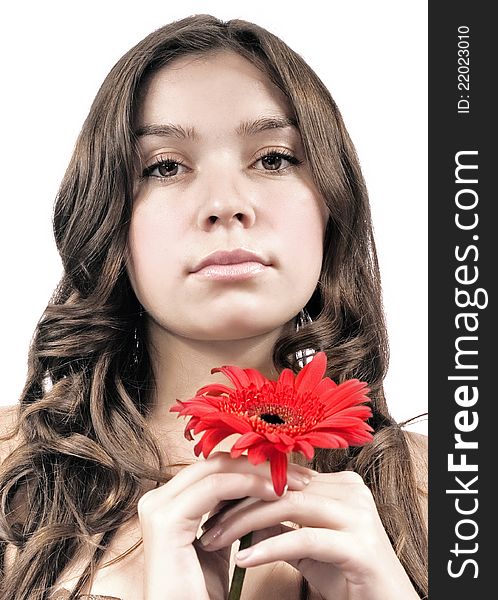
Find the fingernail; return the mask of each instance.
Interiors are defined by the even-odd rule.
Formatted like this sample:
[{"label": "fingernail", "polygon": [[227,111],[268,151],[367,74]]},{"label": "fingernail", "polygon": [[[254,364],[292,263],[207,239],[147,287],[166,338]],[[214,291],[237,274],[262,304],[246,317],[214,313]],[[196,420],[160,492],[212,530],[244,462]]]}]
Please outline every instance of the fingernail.
[{"label": "fingernail", "polygon": [[217,526],[217,528],[206,530],[199,539],[200,544],[203,546],[207,546],[211,544],[220,537],[223,532],[223,528]]},{"label": "fingernail", "polygon": [[207,519],[201,526],[201,528],[204,532],[212,528],[220,520],[220,516],[221,515],[217,514]]},{"label": "fingernail", "polygon": [[306,477],[310,478],[315,476],[319,474],[319,472],[311,468],[298,465],[292,465],[291,469],[289,469],[289,473],[293,472],[292,473],[299,477]]},{"label": "fingernail", "polygon": [[247,559],[251,556],[253,552],[253,548],[248,548],[237,552],[237,553],[235,557],[237,561],[243,561]]},{"label": "fingernail", "polygon": [[288,479],[291,483],[298,484],[303,484],[307,485],[311,480],[312,479],[308,476],[300,473],[289,473],[288,475]]},{"label": "fingernail", "polygon": [[301,479],[302,482],[306,485],[308,485],[310,483],[311,479],[310,477],[303,476]]}]

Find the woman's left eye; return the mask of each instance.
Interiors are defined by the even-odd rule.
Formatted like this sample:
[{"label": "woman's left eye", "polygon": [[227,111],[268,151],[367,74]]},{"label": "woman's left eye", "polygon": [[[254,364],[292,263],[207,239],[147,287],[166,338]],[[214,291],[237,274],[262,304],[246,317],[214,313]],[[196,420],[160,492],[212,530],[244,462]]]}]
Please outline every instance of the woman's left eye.
[{"label": "woman's left eye", "polygon": [[270,151],[259,157],[256,161],[256,163],[261,161],[263,166],[263,170],[270,171],[275,171],[277,172],[282,171],[289,167],[289,165],[285,165],[286,162],[293,166],[302,164],[302,161],[298,159],[293,155],[289,153],[281,151]]}]

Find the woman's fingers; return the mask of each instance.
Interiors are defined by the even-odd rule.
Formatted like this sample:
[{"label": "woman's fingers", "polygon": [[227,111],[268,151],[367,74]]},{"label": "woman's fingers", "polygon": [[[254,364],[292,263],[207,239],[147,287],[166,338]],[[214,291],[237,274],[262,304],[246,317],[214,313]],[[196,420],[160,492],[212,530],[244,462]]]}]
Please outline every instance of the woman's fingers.
[{"label": "woman's fingers", "polygon": [[338,567],[350,559],[352,551],[350,547],[351,539],[346,533],[339,531],[334,531],[324,528],[302,528],[288,531],[280,535],[273,536],[237,553],[235,557],[237,564],[242,567],[251,567],[281,560],[295,564],[302,559],[311,559],[317,561],[334,564]]},{"label": "woman's fingers", "polygon": [[[278,498],[273,489],[270,467],[268,463],[255,466],[249,463],[245,455],[233,460],[228,453],[219,452],[206,460],[201,460],[194,464],[186,467],[166,484],[145,493],[138,502],[138,511],[140,520],[150,518],[154,512],[156,524],[167,521],[171,524],[168,514],[181,523],[181,517],[189,519],[199,519],[205,514],[220,511],[224,504],[233,510],[236,505],[230,506],[225,503],[249,496],[268,501],[274,500]],[[295,490],[304,489],[313,477],[313,471],[297,465],[290,465],[288,471],[288,488]],[[177,510],[164,511],[164,506],[174,506]]]},{"label": "woman's fingers", "polygon": [[[196,538],[200,523],[204,515],[211,514],[216,509],[235,515],[238,510],[243,510],[249,502],[260,501],[267,503],[278,499],[273,486],[269,464],[251,465],[245,456],[234,459],[230,458],[229,454],[220,452],[207,459],[186,467],[169,482],[144,494],[138,502],[138,514],[144,539],[154,539],[157,544],[162,545],[161,539],[170,539],[178,549],[189,546]],[[312,472],[306,468],[292,465],[289,469],[289,487],[295,491],[306,487],[312,477]]]},{"label": "woman's fingers", "polygon": [[[288,475],[288,482],[289,490],[301,490],[305,489],[310,493],[321,495],[328,498],[333,498],[346,501],[350,503],[353,496],[357,497],[362,496],[367,503],[373,500],[370,490],[366,487],[360,475],[351,471],[332,473],[319,473],[307,470],[304,474],[298,471],[295,475],[291,470]],[[244,502],[244,498],[221,502],[215,507],[209,517],[201,527],[205,530],[224,520],[227,516],[231,516],[238,512],[248,504],[253,504],[251,500]],[[311,483],[311,485],[302,485],[303,480],[306,484]],[[309,473],[311,473],[311,482]]]},{"label": "woman's fingers", "polygon": [[246,497],[224,501],[218,504],[216,508],[211,512],[208,519],[203,523],[201,527],[203,531],[210,529],[213,525],[219,522],[223,518],[225,514],[229,514],[231,517],[237,514],[241,510],[250,505],[256,502],[260,502],[258,498]]},{"label": "woman's fingers", "polygon": [[[202,478],[207,476],[212,473],[226,473],[230,472],[247,473],[254,473],[267,478],[271,479],[270,466],[268,461],[259,465],[252,465],[248,460],[246,456],[241,456],[235,459],[230,457],[230,454],[225,452],[216,452],[207,459],[202,459],[191,465],[183,469],[176,475],[164,486],[158,489],[167,488],[167,493],[169,497],[173,497],[186,490],[194,483]],[[288,483],[290,487],[308,482],[317,473],[302,466],[290,463],[288,467]]]},{"label": "woman's fingers", "polygon": [[[235,556],[235,561],[238,566],[246,568],[279,561],[285,561],[300,571],[307,580],[320,591],[324,597],[331,598],[344,597],[351,594],[358,598],[383,597],[385,582],[381,576],[379,580],[379,564],[389,571],[388,580],[399,593],[396,598],[417,598],[411,583],[397,558],[386,533],[383,540],[351,535],[350,531],[338,531],[325,528],[315,528],[307,527],[299,529],[287,528],[281,524],[281,534],[273,528],[256,532],[254,539],[259,541],[246,549],[238,552]],[[381,594],[368,595],[375,590]],[[352,586],[356,586],[356,593],[352,592]]]},{"label": "woman's fingers", "polygon": [[[286,534],[297,530],[282,524],[253,532],[251,548],[257,548],[256,553],[250,558],[250,553],[245,563],[242,558],[238,559],[236,554],[236,563],[243,568],[276,560],[282,560],[301,572],[307,580],[320,589],[327,589],[333,598],[346,598],[348,593],[348,584],[338,564],[343,564],[340,559],[344,558],[340,552],[335,554],[336,564],[331,561],[331,535],[326,535],[326,541],[328,550],[327,555],[329,557],[327,561],[316,560],[307,556],[300,556],[303,551],[285,549],[277,559],[274,558],[279,551],[279,546],[286,546],[293,543],[300,544],[303,536],[308,534],[301,534],[295,538],[284,538],[282,534]],[[336,543],[344,545],[341,550],[345,549],[344,534],[337,537]],[[263,540],[269,543],[270,553],[266,553],[267,546],[262,544]],[[278,545],[273,545],[276,540]],[[253,565],[250,560],[255,560]]]},{"label": "woman's fingers", "polygon": [[288,491],[286,495],[273,503],[256,501],[227,511],[217,519],[212,519],[210,528],[206,530],[199,540],[205,548],[214,550],[230,544],[250,531],[270,527],[280,522],[291,521],[307,527],[328,527],[338,530],[344,529],[350,522],[356,518],[356,512],[346,503],[311,491],[312,483],[307,489],[300,491]]},{"label": "woman's fingers", "polygon": [[[306,483],[309,481],[309,475],[298,472],[295,476],[293,472],[288,473],[288,480],[289,490],[301,490],[305,489],[309,492],[322,495],[328,498],[334,498],[340,500],[350,500],[353,492],[352,487],[353,485],[364,487],[368,496],[369,492],[363,482],[361,476],[351,471],[341,472],[329,474],[321,474],[311,471],[312,475],[312,486],[302,485],[302,480]],[[250,500],[246,503],[243,498],[228,501],[220,503],[212,512],[209,517],[201,527],[204,531],[226,520],[227,517],[232,517],[248,505],[254,503],[254,500]]]},{"label": "woman's fingers", "polygon": [[195,482],[180,496],[173,498],[162,493],[162,488],[158,488],[143,495],[138,504],[138,512],[141,520],[153,517],[155,527],[167,522],[171,524],[176,523],[181,524],[188,520],[195,520],[207,513],[222,500],[228,500],[247,496],[251,496],[269,501],[278,499],[271,481],[264,477],[254,474],[232,473],[211,473]]}]

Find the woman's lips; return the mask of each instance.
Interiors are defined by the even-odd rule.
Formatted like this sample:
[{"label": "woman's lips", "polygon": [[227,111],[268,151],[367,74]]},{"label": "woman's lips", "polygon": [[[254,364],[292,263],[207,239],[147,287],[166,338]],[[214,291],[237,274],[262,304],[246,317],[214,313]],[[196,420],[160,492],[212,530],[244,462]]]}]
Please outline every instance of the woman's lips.
[{"label": "woman's lips", "polygon": [[206,279],[215,280],[234,281],[248,279],[255,276],[260,273],[269,268],[270,267],[259,262],[253,261],[246,261],[233,264],[209,264],[192,274],[195,276]]}]

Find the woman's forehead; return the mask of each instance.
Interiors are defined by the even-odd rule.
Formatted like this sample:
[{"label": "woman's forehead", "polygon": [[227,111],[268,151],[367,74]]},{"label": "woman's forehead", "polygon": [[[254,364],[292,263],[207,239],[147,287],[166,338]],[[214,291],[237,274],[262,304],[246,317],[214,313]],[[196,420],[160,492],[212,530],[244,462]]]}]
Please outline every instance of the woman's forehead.
[{"label": "woman's forehead", "polygon": [[223,51],[201,56],[186,56],[175,59],[172,63],[163,67],[150,77],[143,90],[137,112],[136,129],[140,130],[151,125],[159,125],[172,122],[182,125],[196,126],[197,133],[211,124],[243,126],[244,121],[249,122],[265,115],[291,120],[294,116],[287,98],[280,89],[271,82],[267,75],[245,58],[233,51]]}]

